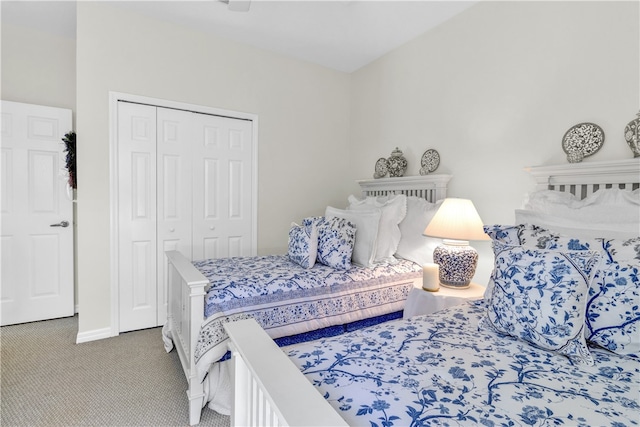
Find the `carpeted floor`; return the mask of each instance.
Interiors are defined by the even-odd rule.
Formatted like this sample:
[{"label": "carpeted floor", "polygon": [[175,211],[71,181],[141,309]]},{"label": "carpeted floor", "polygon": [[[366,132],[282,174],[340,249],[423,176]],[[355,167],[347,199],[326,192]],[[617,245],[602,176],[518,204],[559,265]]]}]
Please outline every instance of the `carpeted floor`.
[{"label": "carpeted floor", "polygon": [[[188,426],[188,403],[186,395],[187,383],[176,352],[166,353],[163,347],[160,328],[124,333],[117,337],[75,345],[78,316],[67,318],[2,327],[0,331],[1,426]],[[200,426],[229,427],[229,418],[204,407]]]}]

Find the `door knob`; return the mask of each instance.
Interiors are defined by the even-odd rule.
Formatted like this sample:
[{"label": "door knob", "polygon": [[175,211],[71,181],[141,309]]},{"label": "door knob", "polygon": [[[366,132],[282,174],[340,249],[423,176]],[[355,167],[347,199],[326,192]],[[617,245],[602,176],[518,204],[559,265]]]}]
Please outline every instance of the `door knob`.
[{"label": "door knob", "polygon": [[57,224],[51,224],[50,227],[67,227],[69,226],[69,222],[64,220]]}]

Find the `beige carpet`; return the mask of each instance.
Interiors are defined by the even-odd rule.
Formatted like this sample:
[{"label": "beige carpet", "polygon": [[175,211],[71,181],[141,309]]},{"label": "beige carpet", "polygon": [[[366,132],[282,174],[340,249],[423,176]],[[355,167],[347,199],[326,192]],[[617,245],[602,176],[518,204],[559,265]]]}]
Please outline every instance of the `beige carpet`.
[{"label": "beige carpet", "polygon": [[[188,403],[186,395],[187,383],[176,352],[166,353],[163,347],[160,328],[124,333],[117,337],[76,345],[77,317],[66,318],[4,327],[0,328],[1,426],[188,426]],[[204,407],[200,425],[229,427],[229,418]]]}]

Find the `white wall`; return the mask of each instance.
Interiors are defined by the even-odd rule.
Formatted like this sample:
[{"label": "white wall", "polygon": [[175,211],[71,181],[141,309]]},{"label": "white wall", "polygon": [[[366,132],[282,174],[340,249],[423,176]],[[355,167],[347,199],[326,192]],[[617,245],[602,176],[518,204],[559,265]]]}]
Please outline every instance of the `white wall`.
[{"label": "white wall", "polygon": [[[640,35],[638,2],[482,2],[355,73],[352,78],[350,151],[352,159],[350,180],[372,175],[378,157],[388,157],[395,146],[403,150],[409,162],[407,175],[418,175],[422,153],[430,148],[436,149],[442,158],[437,173],[452,173],[449,196],[472,199],[485,223],[514,223],[513,211],[521,206],[525,193],[533,188],[535,182],[522,170],[525,166],[567,163],[561,145],[563,135],[572,125],[582,122],[595,122],[604,129],[606,140],[601,150],[584,162],[634,157],[623,138],[623,129],[640,109]],[[478,242],[473,244],[480,250],[480,263],[474,281],[485,284],[492,268],[493,257],[488,243]]]},{"label": "white wall", "polygon": [[348,169],[348,156],[340,156],[348,142],[349,110],[349,76],[344,74],[171,24],[136,15],[106,2],[77,2],[77,73],[78,195],[79,297],[80,309],[79,334],[104,329],[110,326],[109,215],[109,179],[108,92],[114,91],[257,114],[259,118],[259,160],[258,251],[262,253],[285,253],[290,223],[309,215],[322,213],[326,204],[342,202],[345,197],[338,190],[345,181]]},{"label": "white wall", "polygon": [[41,32],[36,29],[14,25],[4,22],[1,27],[2,49],[2,75],[1,96],[3,100],[71,109],[75,111],[76,93],[76,83],[75,40],[64,36]]}]

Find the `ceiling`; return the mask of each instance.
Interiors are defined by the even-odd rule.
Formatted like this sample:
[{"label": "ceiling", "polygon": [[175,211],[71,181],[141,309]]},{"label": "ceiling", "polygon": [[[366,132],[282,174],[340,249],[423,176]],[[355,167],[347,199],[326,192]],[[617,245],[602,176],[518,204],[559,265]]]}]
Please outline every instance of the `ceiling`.
[{"label": "ceiling", "polygon": [[[291,0],[285,1],[251,0],[249,12],[230,11],[226,3],[216,0],[184,1],[148,1],[113,1],[112,5],[163,20],[190,27],[195,30],[213,33],[223,37],[345,72],[354,71],[463,11],[480,0],[415,0],[411,1],[391,0]],[[2,22],[25,25],[75,38],[75,1],[12,1],[2,0]]]}]

